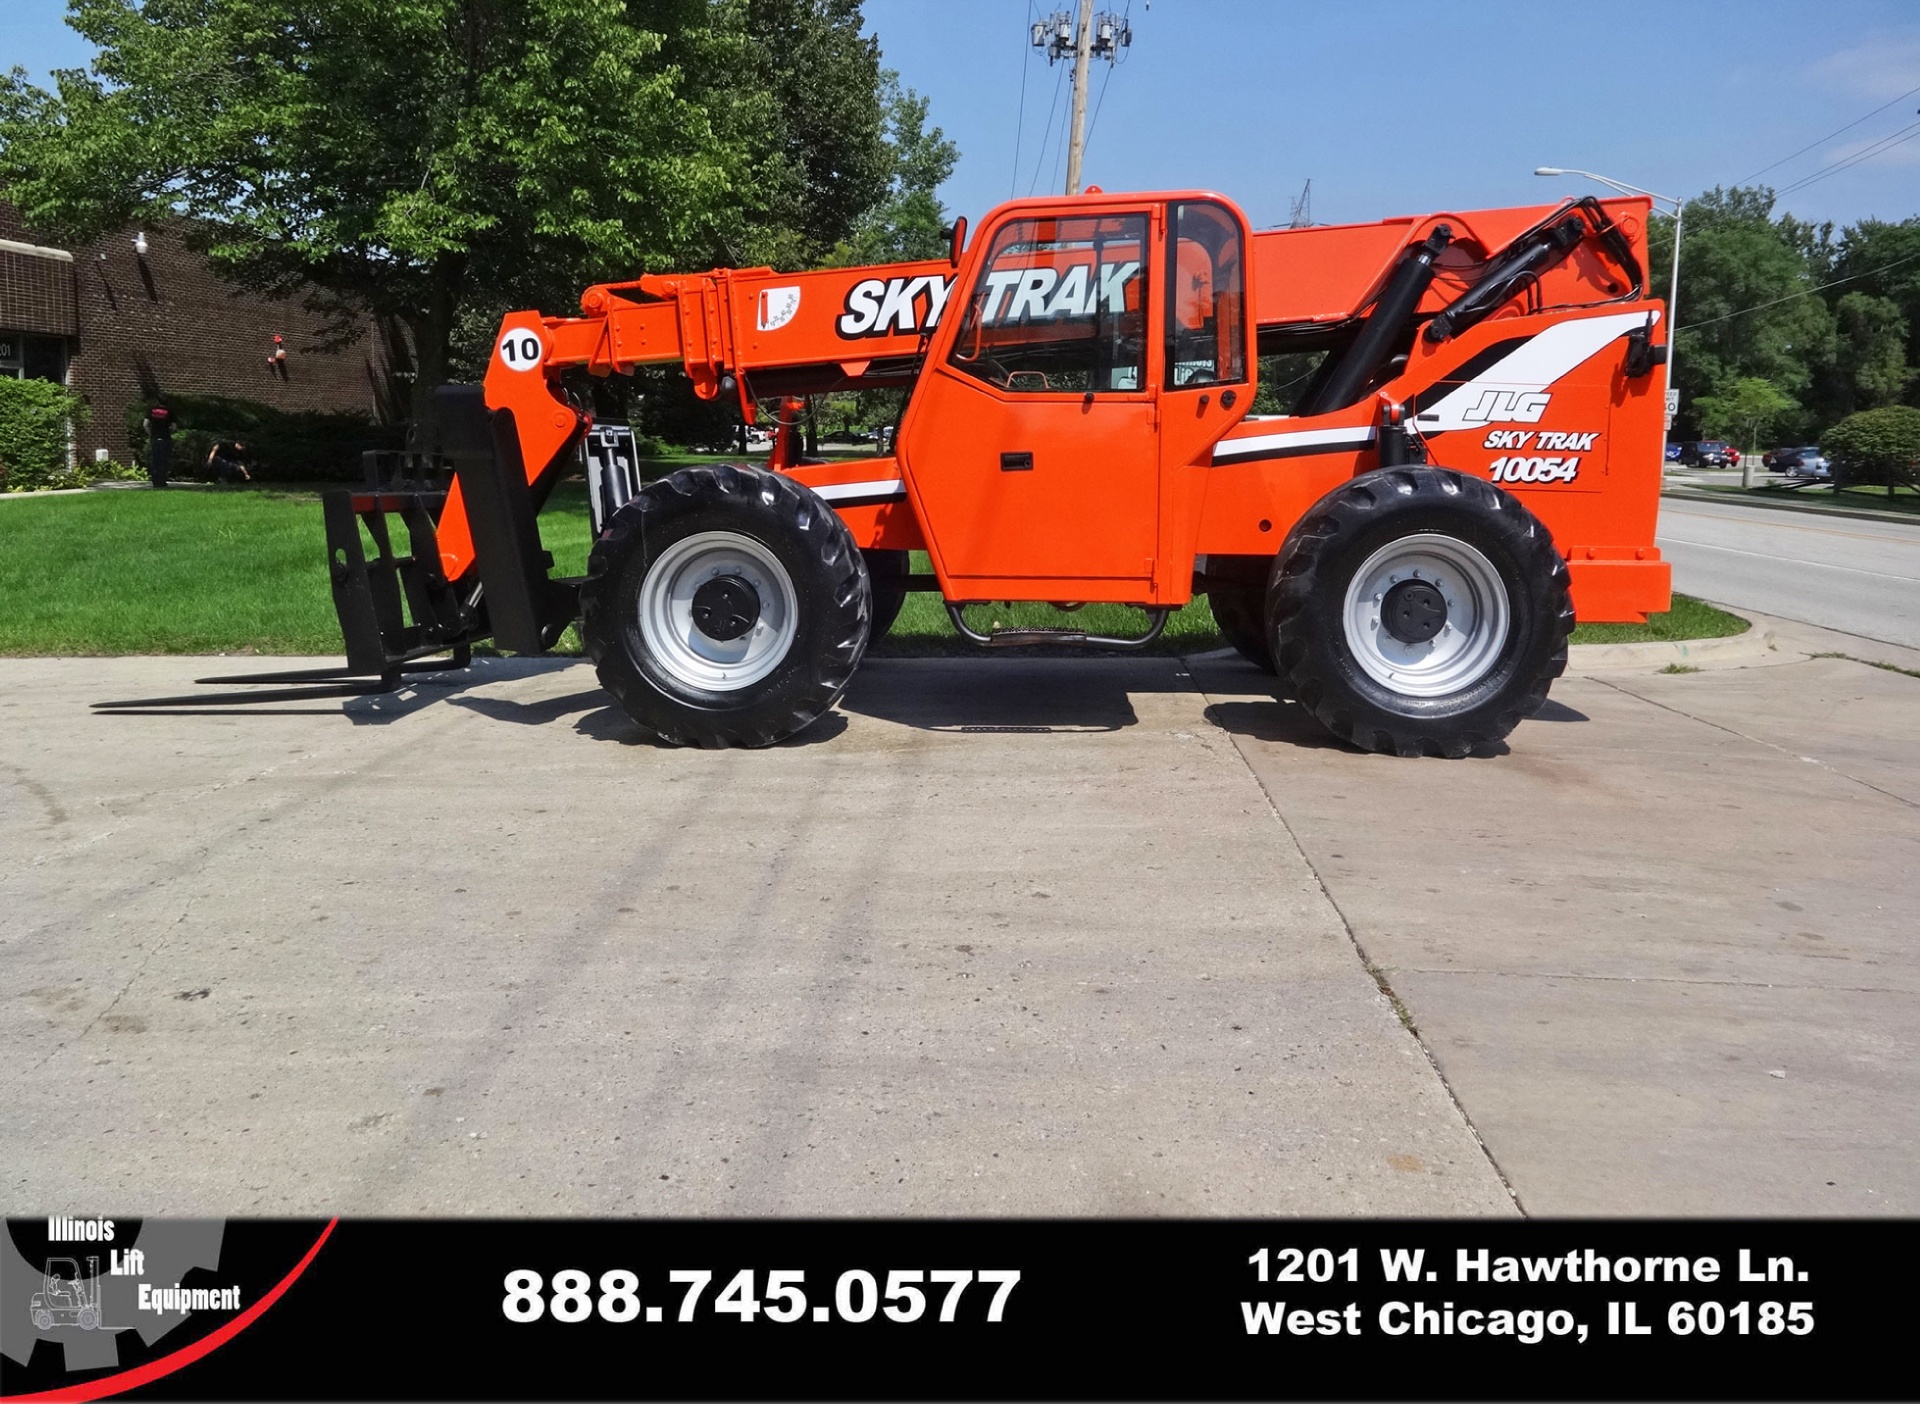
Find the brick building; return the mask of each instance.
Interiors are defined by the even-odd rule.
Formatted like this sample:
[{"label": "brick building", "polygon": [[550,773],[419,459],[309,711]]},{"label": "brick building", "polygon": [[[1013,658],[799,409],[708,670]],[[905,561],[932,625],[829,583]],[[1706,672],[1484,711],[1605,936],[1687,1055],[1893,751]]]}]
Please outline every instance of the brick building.
[{"label": "brick building", "polygon": [[[122,462],[129,458],[129,407],[175,395],[218,396],[249,400],[278,410],[344,412],[386,423],[404,414],[405,394],[393,371],[406,362],[405,344],[393,329],[360,317],[338,329],[295,299],[271,300],[233,288],[182,242],[177,226],[145,229],[145,252],[135,251],[136,230],[71,249],[51,246],[26,229],[12,207],[0,202],[0,374],[61,380],[88,399],[92,421],[76,433],[76,457],[85,463],[102,450]],[[270,362],[277,336],[283,338],[285,361]]]}]

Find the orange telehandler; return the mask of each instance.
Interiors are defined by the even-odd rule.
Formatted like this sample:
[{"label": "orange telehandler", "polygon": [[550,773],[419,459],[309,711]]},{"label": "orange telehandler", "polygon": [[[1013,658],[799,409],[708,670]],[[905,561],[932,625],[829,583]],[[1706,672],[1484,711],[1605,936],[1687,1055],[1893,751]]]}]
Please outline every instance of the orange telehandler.
[{"label": "orange telehandler", "polygon": [[[324,498],[333,586],[348,666],[228,680],[290,684],[286,697],[392,690],[408,672],[464,665],[476,640],[537,654],[576,620],[601,682],[637,723],[673,744],[764,746],[800,731],[832,706],[909,591],[938,591],[959,634],[988,649],[1038,643],[1132,650],[1152,643],[1172,611],[1205,592],[1224,636],[1348,743],[1403,755],[1459,755],[1499,739],[1540,706],[1563,665],[1574,619],[1634,622],[1669,606],[1670,576],[1653,542],[1662,458],[1665,327],[1645,284],[1648,201],[1629,197],[1256,233],[1233,202],[1210,192],[1106,193],[1013,201],[992,211],[971,243],[961,220],[947,260],[796,273],[730,269],[589,287],[576,317],[517,312],[504,319],[483,385],[443,388],[430,446],[451,481],[381,480]],[[782,403],[767,466],[686,467],[642,486],[630,464],[582,454],[593,423],[576,379],[679,363],[702,397]],[[889,456],[836,463],[804,462],[795,433],[799,396],[871,386],[908,391]],[[1117,602],[1146,612],[1140,635],[1113,639],[1070,630],[975,630],[961,608],[980,601]],[[553,579],[535,518],[558,478],[588,466],[596,537],[584,579]],[[1314,366],[1283,414],[1252,415],[1263,355]]]}]

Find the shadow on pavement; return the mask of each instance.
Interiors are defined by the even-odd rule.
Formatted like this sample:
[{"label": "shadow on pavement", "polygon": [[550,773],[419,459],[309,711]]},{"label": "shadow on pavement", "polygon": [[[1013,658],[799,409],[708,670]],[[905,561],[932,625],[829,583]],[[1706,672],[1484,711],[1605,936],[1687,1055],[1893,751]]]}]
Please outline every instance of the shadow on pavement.
[{"label": "shadow on pavement", "polygon": [[962,733],[1065,733],[1113,732],[1138,723],[1130,697],[1132,692],[1186,690],[1190,685],[1175,660],[944,659],[940,660],[884,660],[859,672],[839,705],[849,712],[923,730]]}]

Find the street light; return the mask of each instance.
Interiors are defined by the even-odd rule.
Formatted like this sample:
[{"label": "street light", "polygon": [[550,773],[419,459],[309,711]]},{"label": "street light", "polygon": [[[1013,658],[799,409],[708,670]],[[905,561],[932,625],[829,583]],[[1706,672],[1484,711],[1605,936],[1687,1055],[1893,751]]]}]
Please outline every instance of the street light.
[{"label": "street light", "polygon": [[1541,177],[1573,176],[1588,179],[1624,193],[1641,195],[1672,206],[1676,222],[1670,289],[1667,308],[1669,322],[1666,365],[1666,389],[1677,413],[1678,406],[1675,370],[1677,355],[1677,322],[1678,278],[1684,215],[1684,201],[1588,171],[1547,166],[1537,167],[1534,174]]}]

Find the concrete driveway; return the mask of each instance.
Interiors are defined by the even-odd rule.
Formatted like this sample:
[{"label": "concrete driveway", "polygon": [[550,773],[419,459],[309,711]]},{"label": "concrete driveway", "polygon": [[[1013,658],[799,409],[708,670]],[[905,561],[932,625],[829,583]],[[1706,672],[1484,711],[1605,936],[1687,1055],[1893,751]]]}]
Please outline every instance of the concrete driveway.
[{"label": "concrete driveway", "polygon": [[1837,658],[1691,675],[1567,679],[1502,757],[1407,762],[1346,752],[1236,661],[991,658],[870,662],[837,717],[773,752],[700,754],[642,744],[580,666],[494,667],[476,684],[287,715],[88,716],[86,700],[176,690],[206,659],[0,662],[0,1086],[0,1162],[10,1212],[455,1212],[818,1214],[1110,1214],[1913,1213],[1920,1209],[1920,961],[1912,936],[1920,848],[1919,681]]},{"label": "concrete driveway", "polygon": [[211,666],[206,659],[0,663],[0,911],[0,1172],[10,1213],[90,1206],[129,1213],[1082,1214],[1512,1214],[1511,1199],[1422,1051],[1364,969],[1326,893],[1177,660],[876,662],[835,717],[769,753],[700,753],[641,743],[582,666],[492,669],[503,681],[288,715],[96,716],[87,700],[171,691]]}]

